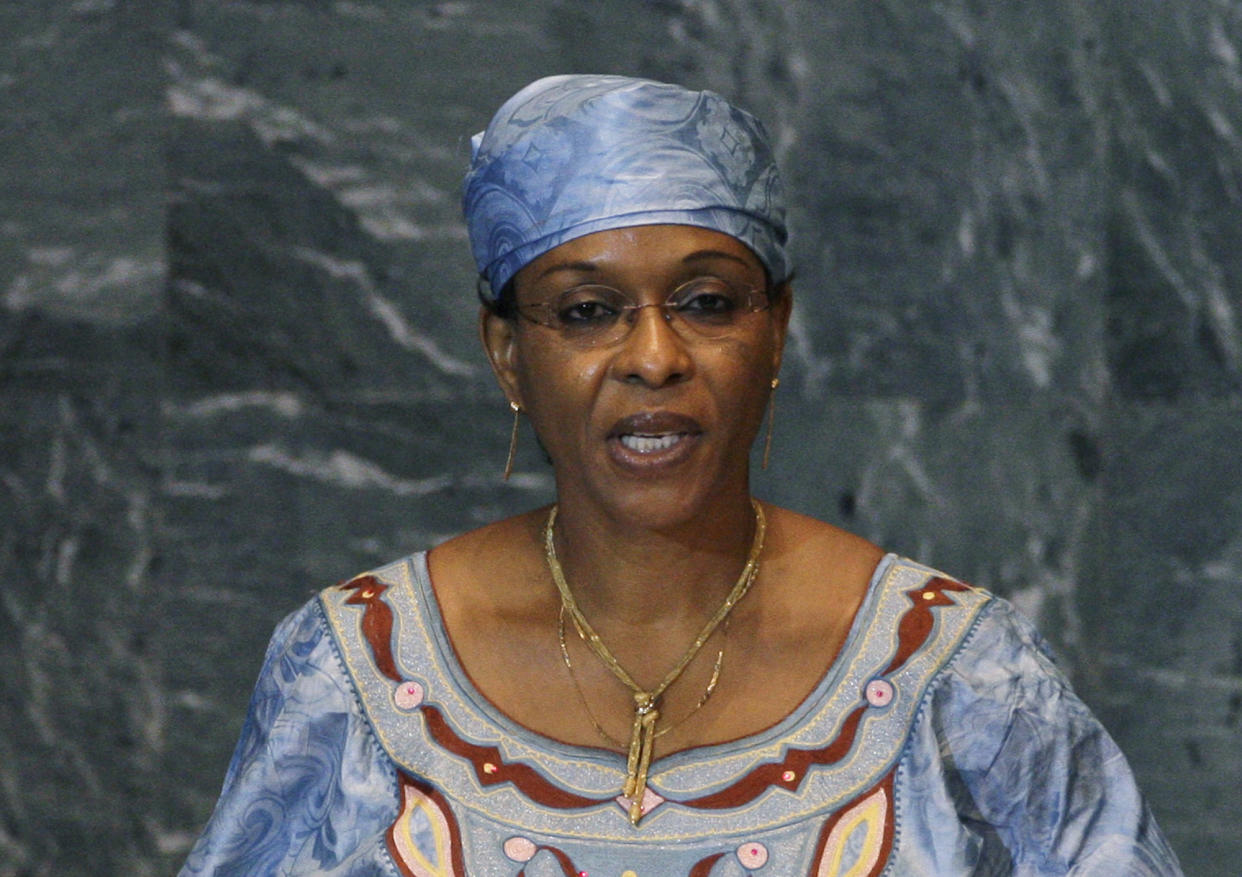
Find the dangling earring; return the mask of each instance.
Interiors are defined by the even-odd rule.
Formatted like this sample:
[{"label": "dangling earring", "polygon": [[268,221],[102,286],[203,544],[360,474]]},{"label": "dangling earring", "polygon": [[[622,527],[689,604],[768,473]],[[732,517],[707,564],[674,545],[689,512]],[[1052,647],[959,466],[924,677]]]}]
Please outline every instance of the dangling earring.
[{"label": "dangling earring", "polygon": [[514,416],[508,453],[503,474],[503,478],[506,482],[511,475],[518,441],[521,407],[517,402],[509,401],[509,405],[512,411]]},{"label": "dangling earring", "polygon": [[769,464],[772,441],[775,410],[775,392],[780,383],[779,378],[774,377],[771,381],[771,391],[769,399],[766,435],[762,460],[762,469],[766,470]]}]

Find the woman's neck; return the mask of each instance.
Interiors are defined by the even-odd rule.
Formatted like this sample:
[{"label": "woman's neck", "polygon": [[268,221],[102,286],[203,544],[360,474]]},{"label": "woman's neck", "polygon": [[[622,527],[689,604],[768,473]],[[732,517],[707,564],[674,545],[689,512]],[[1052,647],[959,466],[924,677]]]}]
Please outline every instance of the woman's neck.
[{"label": "woman's neck", "polygon": [[701,624],[733,587],[744,566],[755,531],[755,515],[748,494],[714,504],[710,512],[657,527],[599,513],[590,504],[562,501],[555,526],[555,546],[560,563],[577,604],[606,639],[608,630],[665,628],[671,632]]}]

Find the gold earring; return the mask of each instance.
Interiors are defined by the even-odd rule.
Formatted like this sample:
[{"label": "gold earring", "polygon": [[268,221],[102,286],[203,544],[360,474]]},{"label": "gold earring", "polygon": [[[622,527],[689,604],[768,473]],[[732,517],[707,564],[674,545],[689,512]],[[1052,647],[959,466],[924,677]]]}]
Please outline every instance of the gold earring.
[{"label": "gold earring", "polygon": [[767,425],[763,456],[762,459],[762,469],[766,470],[769,464],[772,441],[775,410],[775,392],[780,383],[779,378],[774,377],[771,381],[771,392],[769,397]]},{"label": "gold earring", "polygon": [[507,481],[511,475],[518,441],[521,407],[517,402],[509,401],[509,405],[512,411],[514,416],[508,453],[503,475],[503,479]]}]

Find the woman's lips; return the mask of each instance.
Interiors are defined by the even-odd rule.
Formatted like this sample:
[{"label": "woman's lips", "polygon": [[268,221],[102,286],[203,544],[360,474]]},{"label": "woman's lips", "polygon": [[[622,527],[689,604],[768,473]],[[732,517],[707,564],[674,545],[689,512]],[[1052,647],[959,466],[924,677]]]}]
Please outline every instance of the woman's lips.
[{"label": "woman's lips", "polygon": [[678,462],[688,454],[702,430],[697,421],[689,417],[669,412],[647,412],[629,416],[618,421],[609,432],[607,437],[615,460],[627,465],[644,465],[667,464]]}]

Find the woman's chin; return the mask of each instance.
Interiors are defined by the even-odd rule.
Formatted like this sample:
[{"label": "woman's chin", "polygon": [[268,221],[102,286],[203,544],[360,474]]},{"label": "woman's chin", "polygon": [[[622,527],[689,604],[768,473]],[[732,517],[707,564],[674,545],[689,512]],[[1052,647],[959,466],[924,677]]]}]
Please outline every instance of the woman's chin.
[{"label": "woman's chin", "polygon": [[[605,517],[625,522],[629,526],[639,529],[664,530],[712,519],[720,515],[726,503],[743,501],[749,494],[745,478],[721,478],[719,473],[708,473],[685,462],[678,465],[657,463],[645,466],[618,468],[617,477],[598,480],[586,487],[583,493],[586,502],[599,507]],[[577,505],[566,485],[558,485],[562,505],[567,507]]]}]

